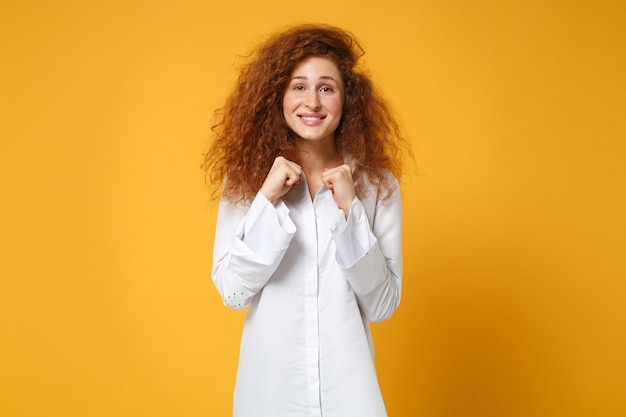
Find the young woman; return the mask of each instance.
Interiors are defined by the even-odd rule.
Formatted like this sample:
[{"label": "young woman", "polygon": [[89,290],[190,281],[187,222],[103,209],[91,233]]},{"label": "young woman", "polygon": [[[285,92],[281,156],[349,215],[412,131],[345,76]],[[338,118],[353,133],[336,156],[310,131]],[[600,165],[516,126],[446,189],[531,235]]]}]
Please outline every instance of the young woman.
[{"label": "young woman", "polygon": [[400,192],[396,178],[401,174],[401,151],[407,148],[389,107],[377,93],[368,77],[357,69],[357,62],[363,52],[352,35],[338,28],[306,24],[276,34],[259,47],[242,70],[237,86],[217,115],[214,140],[204,162],[208,178],[221,192],[215,239],[213,280],[226,305],[239,310],[249,307],[242,336],[233,412],[235,417],[380,417],[387,416],[375,373],[369,323],[388,319],[400,303],[402,265]]}]

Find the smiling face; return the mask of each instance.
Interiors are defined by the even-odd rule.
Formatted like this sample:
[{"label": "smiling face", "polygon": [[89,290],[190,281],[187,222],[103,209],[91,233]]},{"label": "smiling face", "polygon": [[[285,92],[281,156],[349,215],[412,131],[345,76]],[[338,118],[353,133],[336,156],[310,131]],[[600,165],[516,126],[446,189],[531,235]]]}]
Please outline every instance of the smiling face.
[{"label": "smiling face", "polygon": [[293,71],[291,79],[283,97],[283,113],[287,124],[300,140],[321,141],[334,141],[334,133],[341,120],[344,95],[344,87],[340,72],[333,60],[322,57],[310,57],[299,63]]}]

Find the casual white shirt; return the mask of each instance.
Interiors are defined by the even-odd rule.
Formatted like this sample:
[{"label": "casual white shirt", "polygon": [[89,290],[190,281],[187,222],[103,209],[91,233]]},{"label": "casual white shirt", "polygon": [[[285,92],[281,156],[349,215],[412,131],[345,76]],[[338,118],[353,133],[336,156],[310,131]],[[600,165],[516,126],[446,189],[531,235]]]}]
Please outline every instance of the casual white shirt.
[{"label": "casual white shirt", "polygon": [[402,264],[401,237],[401,199],[398,185],[388,201],[379,200],[375,188],[363,199],[355,198],[350,208],[348,220],[337,206],[329,189],[323,185],[312,200],[303,174],[303,182],[295,186],[273,206],[260,192],[249,205],[220,201],[214,247],[213,280],[226,305],[235,309],[243,309],[249,305],[242,336],[233,410],[234,417],[383,417],[387,415],[378,384],[373,358],[373,347],[369,323],[387,319],[400,303]]}]

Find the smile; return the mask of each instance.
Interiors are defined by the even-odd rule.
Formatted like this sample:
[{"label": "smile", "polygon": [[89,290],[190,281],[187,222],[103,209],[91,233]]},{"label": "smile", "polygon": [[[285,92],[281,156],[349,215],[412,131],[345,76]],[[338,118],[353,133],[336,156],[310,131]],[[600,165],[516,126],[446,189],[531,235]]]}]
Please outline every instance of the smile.
[{"label": "smile", "polygon": [[297,116],[306,121],[313,121],[322,120],[326,117],[324,116],[308,116],[298,115],[300,116]]}]

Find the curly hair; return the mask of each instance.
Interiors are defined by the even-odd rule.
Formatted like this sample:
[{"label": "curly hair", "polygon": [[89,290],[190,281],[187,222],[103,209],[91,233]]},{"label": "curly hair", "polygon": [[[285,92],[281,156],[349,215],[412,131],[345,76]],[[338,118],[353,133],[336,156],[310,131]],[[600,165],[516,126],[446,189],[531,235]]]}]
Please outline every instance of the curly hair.
[{"label": "curly hair", "polygon": [[378,188],[381,198],[386,199],[397,185],[389,173],[399,179],[402,172],[402,150],[409,150],[390,107],[376,89],[367,75],[358,68],[357,64],[364,51],[351,33],[335,27],[324,25],[301,25],[273,35],[247,57],[247,62],[241,70],[236,87],[227,99],[224,106],[215,112],[216,123],[211,127],[214,137],[203,163],[207,182],[215,186],[213,197],[221,193],[222,197],[234,201],[250,201],[261,187],[276,157],[281,155],[298,163],[295,135],[288,127],[283,115],[282,100],[294,69],[300,62],[312,56],[329,58],[335,62],[342,76],[345,90],[342,118],[334,136],[339,155],[353,162],[357,196],[363,197],[370,188],[362,185],[368,183]]}]

